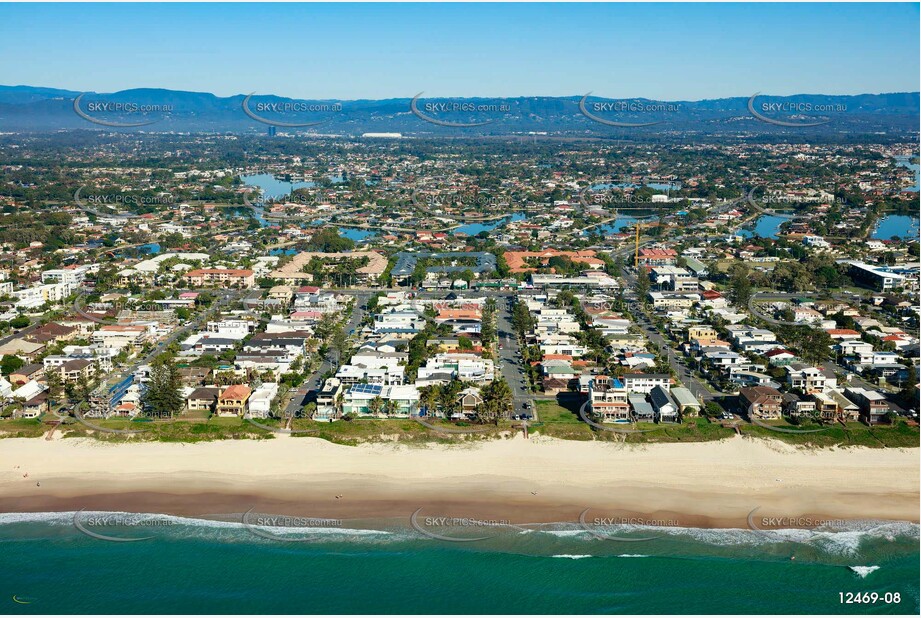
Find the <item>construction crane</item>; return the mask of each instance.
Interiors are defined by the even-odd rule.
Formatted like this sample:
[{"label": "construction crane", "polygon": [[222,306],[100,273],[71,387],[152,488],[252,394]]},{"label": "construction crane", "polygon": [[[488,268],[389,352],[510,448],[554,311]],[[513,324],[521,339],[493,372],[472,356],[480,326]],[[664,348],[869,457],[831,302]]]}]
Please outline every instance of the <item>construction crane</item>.
[{"label": "construction crane", "polygon": [[647,224],[637,221],[634,224],[636,229],[635,240],[635,247],[634,266],[637,270],[639,265],[639,260],[640,238],[643,227],[657,227],[662,225],[661,220],[660,221],[652,222]]}]

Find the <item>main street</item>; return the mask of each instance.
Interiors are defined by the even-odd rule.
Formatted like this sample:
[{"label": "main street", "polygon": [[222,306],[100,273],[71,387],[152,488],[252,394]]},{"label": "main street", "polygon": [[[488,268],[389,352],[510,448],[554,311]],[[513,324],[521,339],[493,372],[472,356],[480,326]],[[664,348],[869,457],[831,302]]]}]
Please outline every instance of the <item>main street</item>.
[{"label": "main street", "polygon": [[[340,363],[341,350],[329,348],[323,358],[318,368],[298,387],[292,393],[284,412],[284,418],[289,419],[298,416],[307,402],[308,397],[311,392],[318,392],[322,386],[323,376],[335,370]],[[355,299],[350,319],[343,328],[349,338],[365,318],[367,308],[367,304],[371,296],[369,292],[352,293]]]},{"label": "main street", "polygon": [[[657,329],[640,306],[641,298],[627,304],[631,316],[637,324],[643,331],[644,336],[660,351],[666,354],[669,364],[675,372],[678,378],[692,393],[697,399],[703,402],[714,400],[716,396],[706,382],[695,376],[689,368],[678,359],[683,359],[683,354],[679,351],[674,349],[671,344]],[[624,269],[623,277],[631,288],[636,289],[636,278],[634,274]]]},{"label": "main street", "polygon": [[[527,377],[524,370],[524,363],[518,339],[511,322],[512,312],[511,299],[513,295],[506,295],[498,304],[496,315],[497,319],[497,335],[499,348],[497,358],[498,365],[502,376],[508,384],[512,392],[513,404],[513,414],[517,415],[526,412],[533,416],[533,420],[537,420],[537,411],[527,384]],[[526,411],[525,405],[529,406]]]}]

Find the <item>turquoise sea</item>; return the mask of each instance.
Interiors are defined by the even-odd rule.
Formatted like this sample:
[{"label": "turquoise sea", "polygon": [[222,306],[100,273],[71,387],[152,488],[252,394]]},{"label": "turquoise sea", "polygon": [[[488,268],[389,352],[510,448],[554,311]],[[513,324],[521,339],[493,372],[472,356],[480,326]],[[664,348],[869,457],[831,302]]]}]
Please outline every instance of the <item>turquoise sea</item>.
[{"label": "turquoise sea", "polygon": [[[605,528],[603,535],[568,523],[528,529],[494,528],[484,541],[452,542],[430,538],[402,522],[335,522],[337,527],[255,528],[233,520],[215,521],[148,515],[92,529],[114,538],[151,538],[134,542],[102,540],[83,534],[74,525],[74,513],[0,514],[0,570],[6,614],[90,613],[278,613],[411,613],[582,613],[591,614],[802,613],[919,614],[919,538],[916,524],[865,522],[840,531],[658,529],[653,540],[634,542],[623,538],[650,538],[643,530],[627,526]],[[840,592],[878,592],[881,600],[874,604],[841,604]],[[900,594],[900,603],[881,601],[887,592]],[[158,526],[136,524],[150,519]],[[283,531],[264,535],[259,530]]]}]

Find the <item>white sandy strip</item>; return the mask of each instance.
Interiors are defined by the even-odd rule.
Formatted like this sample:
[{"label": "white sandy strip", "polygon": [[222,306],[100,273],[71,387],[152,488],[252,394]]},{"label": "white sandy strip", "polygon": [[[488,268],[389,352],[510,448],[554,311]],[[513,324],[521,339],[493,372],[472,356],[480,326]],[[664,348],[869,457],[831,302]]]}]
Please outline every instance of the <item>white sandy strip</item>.
[{"label": "white sandy strip", "polygon": [[0,497],[43,495],[66,497],[97,493],[133,491],[255,493],[279,497],[295,497],[330,487],[360,488],[367,498],[402,499],[424,496],[463,501],[472,497],[485,501],[534,500],[547,505],[609,507],[648,513],[668,511],[712,518],[743,517],[755,507],[769,505],[776,514],[813,513],[852,519],[878,518],[919,521],[919,449],[872,449],[862,448],[806,450],[778,442],[737,437],[719,442],[633,446],[598,442],[560,441],[537,436],[529,440],[518,438],[460,446],[406,447],[382,444],[347,447],[312,438],[279,437],[270,441],[230,440],[197,444],[148,443],[106,444],[90,440],[0,439]]}]

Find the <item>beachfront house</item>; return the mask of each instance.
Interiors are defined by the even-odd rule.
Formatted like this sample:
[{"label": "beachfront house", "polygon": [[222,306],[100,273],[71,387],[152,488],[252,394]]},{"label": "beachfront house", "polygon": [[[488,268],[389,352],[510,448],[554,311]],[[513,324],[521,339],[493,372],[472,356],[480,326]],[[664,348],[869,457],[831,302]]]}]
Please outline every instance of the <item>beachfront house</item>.
[{"label": "beachfront house", "polygon": [[246,411],[247,403],[251,393],[251,389],[245,385],[233,385],[228,387],[219,395],[217,403],[216,412],[218,416],[238,416],[242,417]]}]

